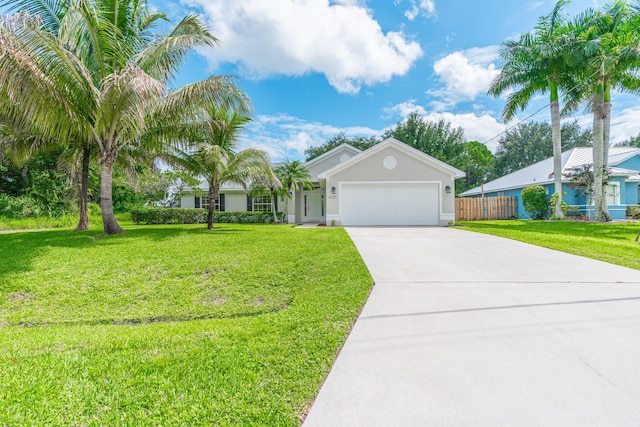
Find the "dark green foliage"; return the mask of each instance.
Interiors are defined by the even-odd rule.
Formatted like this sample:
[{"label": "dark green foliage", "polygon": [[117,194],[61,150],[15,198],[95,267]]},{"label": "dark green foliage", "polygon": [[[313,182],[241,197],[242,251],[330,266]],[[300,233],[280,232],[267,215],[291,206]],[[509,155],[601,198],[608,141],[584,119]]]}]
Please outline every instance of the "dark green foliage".
[{"label": "dark green foliage", "polygon": [[0,194],[3,198],[0,202],[0,216],[11,218],[46,216],[51,218],[58,217],[74,212],[76,208],[76,203],[73,189],[70,174],[58,166],[57,162],[60,151],[51,153],[43,153],[33,157],[22,165],[16,166],[9,164],[0,165]]},{"label": "dark green foliage", "polygon": [[495,157],[485,145],[477,141],[471,141],[466,143],[462,157],[461,169],[466,173],[466,179],[456,181],[456,193],[458,194],[467,190],[475,187],[486,182],[493,171],[493,167],[495,162]]},{"label": "dark green foliage", "polygon": [[[136,208],[131,211],[131,217],[133,222],[137,224],[186,224],[207,223],[206,210],[199,208]],[[273,214],[268,212],[215,212],[215,222],[220,223],[257,223],[268,224],[273,223]],[[281,216],[281,212],[276,214]]]},{"label": "dark green foliage", "polygon": [[393,128],[384,133],[383,138],[393,137],[420,151],[459,169],[465,169],[464,153],[466,142],[463,129],[452,127],[450,123],[441,118],[439,121],[427,121],[417,112],[411,112],[404,121],[399,123]]},{"label": "dark green foliage", "polygon": [[634,137],[632,137],[618,144],[615,145],[620,146],[640,147],[640,133]]},{"label": "dark green foliage", "polygon": [[342,132],[340,133],[323,144],[319,146],[315,146],[307,148],[304,153],[307,156],[306,161],[311,160],[345,143],[364,151],[382,141],[378,138],[374,137],[348,137]]},{"label": "dark green foliage", "polygon": [[527,187],[522,190],[522,201],[525,211],[530,215],[532,219],[536,219],[538,220],[547,218],[549,214],[550,205],[548,196],[544,187],[539,185],[536,185]]},{"label": "dark green foliage", "polygon": [[190,209],[182,208],[137,208],[131,210],[131,218],[134,223],[139,224],[194,224],[204,222],[205,216],[205,210],[200,208],[194,208]]},{"label": "dark green foliage", "polygon": [[[509,131],[501,137],[496,153],[493,177],[498,178],[553,156],[553,151],[551,127],[548,123],[540,122],[529,122],[521,125]],[[583,130],[575,120],[574,122],[562,125],[561,129],[562,143],[562,152],[577,147],[591,147],[592,134],[591,130]]]}]

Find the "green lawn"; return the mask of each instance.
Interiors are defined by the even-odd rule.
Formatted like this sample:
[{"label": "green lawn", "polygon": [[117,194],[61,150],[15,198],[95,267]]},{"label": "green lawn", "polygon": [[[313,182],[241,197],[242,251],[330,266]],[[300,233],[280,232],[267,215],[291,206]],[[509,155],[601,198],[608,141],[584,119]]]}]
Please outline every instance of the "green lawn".
[{"label": "green lawn", "polygon": [[634,241],[640,229],[640,222],[620,222],[599,224],[595,223],[560,221],[524,221],[511,220],[507,221],[462,221],[457,224],[463,229],[505,237],[553,249],[636,269],[640,269],[640,244]]},{"label": "green lawn", "polygon": [[248,225],[216,225],[217,230],[209,233],[203,226],[128,226],[124,235],[95,238],[102,230],[79,233],[63,230],[0,233],[0,425],[16,426],[29,425],[254,425],[295,426],[315,395],[369,291],[373,281],[347,234],[341,228],[295,229],[288,226]]}]

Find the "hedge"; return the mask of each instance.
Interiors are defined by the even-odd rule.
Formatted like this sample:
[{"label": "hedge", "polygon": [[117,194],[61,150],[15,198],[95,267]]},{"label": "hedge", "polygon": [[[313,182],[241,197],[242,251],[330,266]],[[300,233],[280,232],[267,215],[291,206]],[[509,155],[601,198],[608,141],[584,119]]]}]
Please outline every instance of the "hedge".
[{"label": "hedge", "polygon": [[[139,208],[131,211],[132,220],[137,224],[185,224],[206,223],[207,219],[207,210],[200,208]],[[219,223],[273,223],[273,214],[269,212],[215,212],[214,217],[214,222]],[[280,213],[277,214],[279,218],[283,215]]]}]

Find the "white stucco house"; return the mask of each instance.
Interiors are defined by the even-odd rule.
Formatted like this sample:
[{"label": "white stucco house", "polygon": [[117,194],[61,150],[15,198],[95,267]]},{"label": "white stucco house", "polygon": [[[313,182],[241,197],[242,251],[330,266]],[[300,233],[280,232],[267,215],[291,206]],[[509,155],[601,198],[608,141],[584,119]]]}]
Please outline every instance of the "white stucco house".
[{"label": "white stucco house", "polygon": [[[415,149],[393,138],[389,138],[365,151],[361,151],[345,143],[306,163],[314,185],[312,190],[297,190],[288,204],[288,223],[324,223],[329,226],[388,225],[433,225],[446,226],[455,220],[455,180],[466,176],[463,172]],[[225,186],[220,191],[220,198],[216,202],[216,210],[233,211],[270,211],[270,197],[250,198],[241,187]],[[181,207],[208,207],[208,198],[185,194],[181,201]],[[285,201],[277,200],[277,209],[283,212]],[[201,188],[207,190],[205,182]]]}]

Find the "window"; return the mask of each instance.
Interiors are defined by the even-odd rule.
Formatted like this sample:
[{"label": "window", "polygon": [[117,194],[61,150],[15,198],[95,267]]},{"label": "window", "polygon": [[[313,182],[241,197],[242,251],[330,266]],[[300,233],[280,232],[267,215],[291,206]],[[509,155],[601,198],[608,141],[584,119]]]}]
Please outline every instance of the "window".
[{"label": "window", "polygon": [[271,212],[272,209],[271,204],[271,197],[269,196],[261,196],[259,197],[253,198],[252,201],[253,212]]},{"label": "window", "polygon": [[[220,194],[216,200],[215,201],[214,206],[214,210],[217,211],[224,211],[224,194]],[[200,205],[203,209],[208,210],[209,208],[209,200],[210,202],[209,196],[201,196],[200,201]]]},{"label": "window", "polygon": [[609,183],[605,189],[606,201],[607,205],[620,205],[620,184],[616,182],[612,183]]}]

